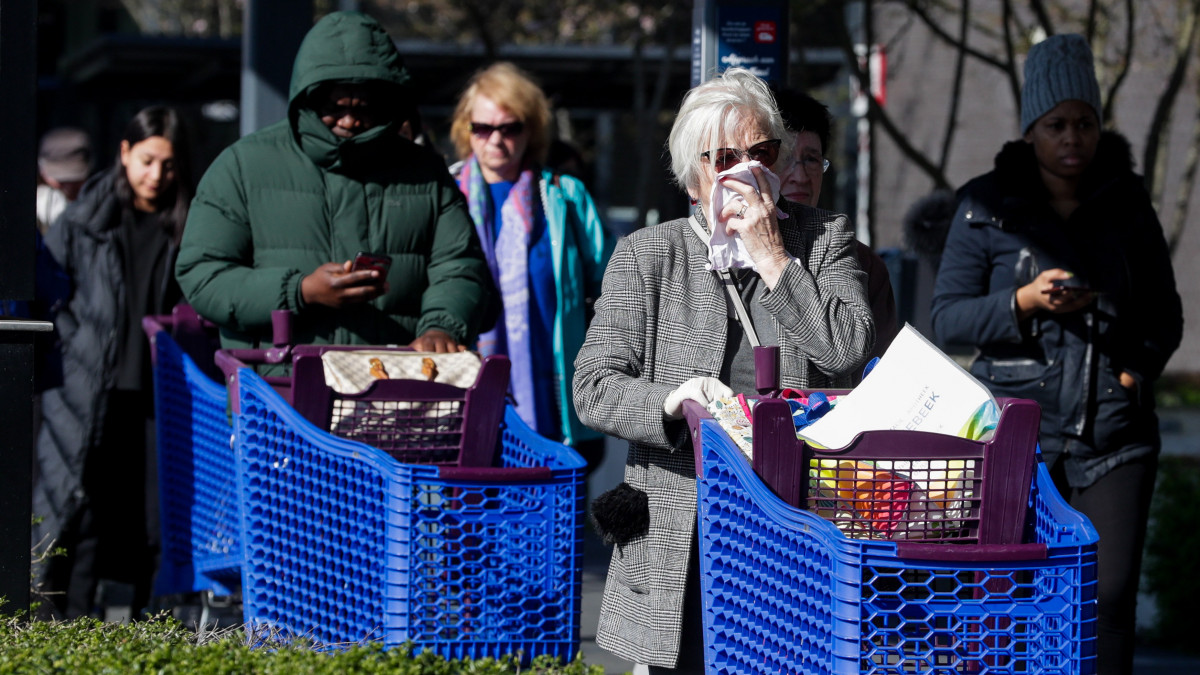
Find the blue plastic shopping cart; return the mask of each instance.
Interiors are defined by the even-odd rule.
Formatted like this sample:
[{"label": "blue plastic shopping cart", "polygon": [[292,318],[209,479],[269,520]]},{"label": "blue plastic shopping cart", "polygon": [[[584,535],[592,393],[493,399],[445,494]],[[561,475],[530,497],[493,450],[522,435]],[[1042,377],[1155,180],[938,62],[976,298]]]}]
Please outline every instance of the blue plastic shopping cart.
[{"label": "blue plastic shopping cart", "polygon": [[[994,439],[987,443],[915,431],[864,432],[843,450],[819,451],[798,440],[787,403],[768,399],[754,407],[753,465],[703,407],[688,403],[687,413],[697,455],[698,503],[706,660],[709,673],[890,674],[894,673],[1087,674],[1095,669],[1096,532],[1087,519],[1064,503],[1035,454],[1039,409],[1030,401],[1005,401]],[[924,476],[925,501],[913,520],[916,473],[936,471],[937,481]],[[984,469],[984,460],[991,455],[1014,461],[1006,471]],[[937,528],[925,527],[934,510],[935,503],[942,517]],[[834,469],[821,473],[822,462],[831,462]],[[943,490],[931,499],[934,482]]]},{"label": "blue plastic shopping cart", "polygon": [[240,584],[242,553],[231,428],[226,409],[226,391],[212,362],[216,347],[215,328],[204,323],[189,306],[179,305],[171,315],[145,317],[142,325],[150,341],[154,375],[162,547],[155,591],[158,596],[199,592],[225,596],[235,593]]},{"label": "blue plastic shopping cart", "polygon": [[376,639],[393,646],[409,641],[450,658],[477,658],[521,652],[528,658],[547,653],[570,661],[578,647],[583,460],[568,447],[537,437],[509,407],[502,431],[498,466],[486,468],[405,464],[374,447],[333,436],[298,414],[271,386],[247,368],[238,372],[239,411],[234,420],[245,554],[242,597],[246,622],[333,644]]},{"label": "blue plastic shopping cart", "polygon": [[[246,624],[333,645],[377,640],[391,647],[409,642],[453,659],[521,654],[526,661],[544,653],[569,661],[578,649],[584,461],[572,449],[537,436],[504,401],[508,360],[494,357],[483,362],[475,385],[464,389],[435,382],[380,380],[363,392],[346,394],[330,390],[321,373],[321,358],[341,347],[288,346],[287,317],[278,317],[274,348],[216,352],[232,397],[227,411],[226,386],[213,381],[200,367],[202,347],[189,356],[180,344],[211,345],[194,339],[204,326],[187,307],[170,317],[151,317],[145,327],[154,344],[163,500],[164,553],[161,592],[240,590]],[[283,364],[290,373],[263,379],[248,364]]]}]

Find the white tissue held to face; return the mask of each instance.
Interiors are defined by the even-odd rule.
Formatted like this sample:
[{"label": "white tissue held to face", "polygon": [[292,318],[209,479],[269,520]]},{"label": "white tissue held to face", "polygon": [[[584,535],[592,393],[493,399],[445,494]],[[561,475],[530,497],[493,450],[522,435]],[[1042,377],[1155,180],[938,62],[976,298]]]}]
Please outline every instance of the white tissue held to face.
[{"label": "white tissue held to face", "polygon": [[[735,213],[745,205],[745,199],[737,192],[722,184],[721,177],[728,177],[742,182],[758,190],[758,182],[751,169],[756,167],[760,169],[765,177],[771,192],[773,202],[777,204],[780,196],[780,178],[758,160],[750,160],[736,165],[716,175],[708,201],[709,207],[705,213],[710,219],[709,258],[709,270],[717,270],[747,268],[757,271],[756,265],[749,255],[738,233],[731,235],[726,234],[725,222],[729,219],[720,220],[723,208],[730,202],[735,202],[740,205],[730,213]],[[776,215],[778,219],[785,219],[789,216],[776,207]]]},{"label": "white tissue held to face", "polygon": [[714,400],[733,396],[733,391],[718,379],[714,377],[703,376],[694,378],[685,382],[667,396],[664,402],[664,412],[668,420],[677,420],[683,417],[682,407],[685,400],[693,400],[707,407],[710,402]]}]

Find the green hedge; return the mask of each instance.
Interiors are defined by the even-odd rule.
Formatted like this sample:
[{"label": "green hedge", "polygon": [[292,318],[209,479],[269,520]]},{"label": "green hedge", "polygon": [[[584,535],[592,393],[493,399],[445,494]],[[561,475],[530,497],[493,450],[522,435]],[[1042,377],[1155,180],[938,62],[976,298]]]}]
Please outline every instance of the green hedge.
[{"label": "green hedge", "polygon": [[1200,652],[1195,635],[1195,616],[1200,607],[1200,577],[1196,576],[1197,562],[1200,558],[1200,467],[1200,459],[1186,456],[1162,456],[1160,463],[1156,487],[1151,507],[1151,517],[1143,564],[1143,590],[1155,597],[1157,615],[1152,632],[1147,637],[1156,645],[1193,652]]},{"label": "green hedge", "polygon": [[64,622],[31,621],[0,616],[0,673],[61,673],[69,675],[142,673],[199,675],[220,674],[304,675],[311,674],[347,675],[381,673],[392,675],[450,675],[464,673],[475,675],[498,675],[516,673],[551,675],[603,675],[603,667],[585,665],[580,657],[567,665],[548,657],[539,657],[524,669],[513,659],[467,661],[447,660],[427,652],[414,656],[400,648],[385,651],[377,644],[330,650],[314,649],[312,644],[285,643],[265,638],[266,646],[250,649],[245,632],[235,628],[200,635],[168,616],[144,622],[118,624],[86,619]]},{"label": "green hedge", "polygon": [[1200,407],[1200,375],[1172,375],[1168,374],[1161,377],[1155,384],[1154,390],[1159,406],[1167,408],[1176,407]]}]

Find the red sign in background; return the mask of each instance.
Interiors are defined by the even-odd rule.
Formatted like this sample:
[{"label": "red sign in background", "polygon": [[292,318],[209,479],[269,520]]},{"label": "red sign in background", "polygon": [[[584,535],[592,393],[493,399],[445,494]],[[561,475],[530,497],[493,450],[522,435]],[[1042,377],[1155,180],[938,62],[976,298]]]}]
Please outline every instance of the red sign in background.
[{"label": "red sign in background", "polygon": [[756,21],[754,25],[753,38],[756,43],[765,44],[772,44],[776,42],[777,37],[777,24],[773,21]]}]

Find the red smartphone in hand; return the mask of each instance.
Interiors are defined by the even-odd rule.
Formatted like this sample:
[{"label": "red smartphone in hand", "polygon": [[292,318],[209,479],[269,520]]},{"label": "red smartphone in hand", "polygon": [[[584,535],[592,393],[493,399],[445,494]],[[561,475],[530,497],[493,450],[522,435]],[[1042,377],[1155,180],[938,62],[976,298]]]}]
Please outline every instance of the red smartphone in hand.
[{"label": "red smartphone in hand", "polygon": [[391,262],[391,257],[384,254],[378,254],[361,251],[355,255],[352,267],[351,272],[374,270],[380,272],[380,278],[386,278]]}]

